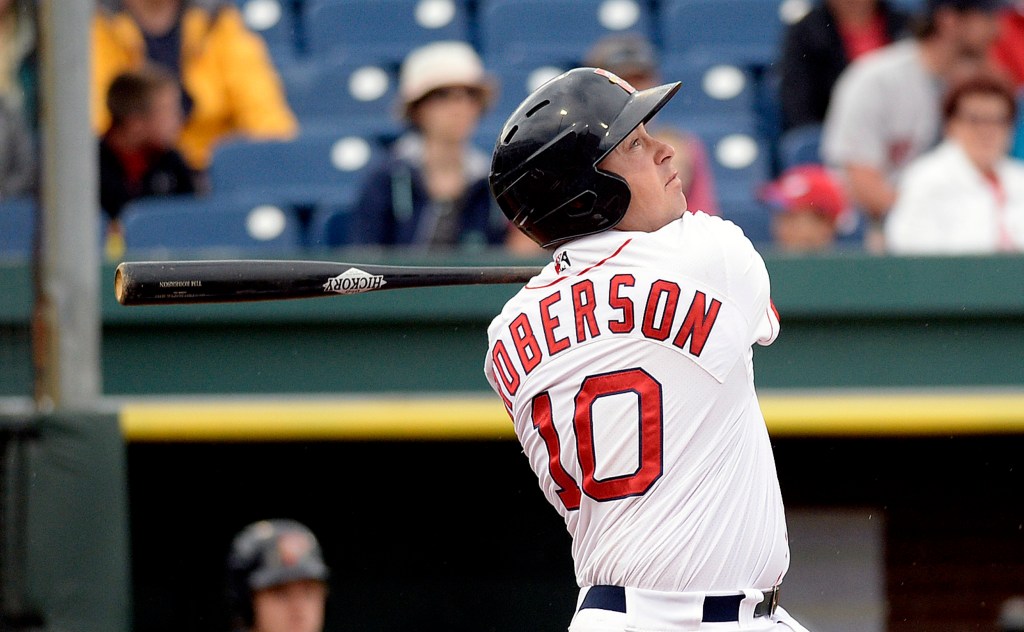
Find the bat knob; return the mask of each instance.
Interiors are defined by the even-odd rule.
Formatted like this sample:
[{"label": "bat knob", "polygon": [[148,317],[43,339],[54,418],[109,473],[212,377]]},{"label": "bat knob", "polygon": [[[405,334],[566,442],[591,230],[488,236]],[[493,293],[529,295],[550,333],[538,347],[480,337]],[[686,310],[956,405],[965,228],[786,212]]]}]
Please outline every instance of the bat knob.
[{"label": "bat knob", "polygon": [[115,297],[120,304],[125,305],[125,286],[124,271],[123,269],[124,263],[120,263],[115,270],[114,289]]}]

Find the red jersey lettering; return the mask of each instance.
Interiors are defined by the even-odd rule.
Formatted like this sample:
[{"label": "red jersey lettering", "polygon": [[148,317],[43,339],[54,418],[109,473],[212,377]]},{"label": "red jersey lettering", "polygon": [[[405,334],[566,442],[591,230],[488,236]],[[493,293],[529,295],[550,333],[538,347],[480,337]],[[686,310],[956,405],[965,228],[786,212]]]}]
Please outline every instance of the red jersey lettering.
[{"label": "red jersey lettering", "polygon": [[551,314],[551,307],[561,299],[561,294],[557,292],[541,300],[539,305],[541,322],[549,355],[554,355],[566,349],[570,346],[570,340],[566,337],[556,339],[554,330],[560,325],[560,318]]},{"label": "red jersey lettering", "polygon": [[[665,340],[669,337],[673,322],[680,291],[679,286],[673,282],[658,280],[652,284],[645,309],[642,327],[642,332],[646,337],[656,340]],[[665,300],[663,308],[659,322],[655,323],[659,306],[662,304],[662,296]]]},{"label": "red jersey lettering", "polygon": [[541,359],[541,351],[533,332],[528,318],[525,314],[521,314],[510,324],[509,329],[520,360],[526,373],[529,374],[539,363]]},{"label": "red jersey lettering", "polygon": [[576,328],[576,342],[582,342],[588,338],[596,338],[600,333],[595,315],[596,301],[594,285],[589,279],[572,285],[572,294]]},{"label": "red jersey lettering", "polygon": [[676,347],[683,348],[688,338],[690,339],[689,353],[699,358],[717,318],[722,303],[716,299],[712,299],[709,307],[705,308],[706,302],[706,296],[703,292],[697,291],[687,313],[683,323],[673,343]]},{"label": "red jersey lettering", "polygon": [[608,321],[608,329],[613,333],[628,333],[632,331],[635,325],[633,303],[631,299],[620,294],[623,287],[633,287],[635,283],[635,276],[628,274],[621,274],[613,277],[610,282],[609,297],[609,303],[612,308],[621,311],[621,319]]}]

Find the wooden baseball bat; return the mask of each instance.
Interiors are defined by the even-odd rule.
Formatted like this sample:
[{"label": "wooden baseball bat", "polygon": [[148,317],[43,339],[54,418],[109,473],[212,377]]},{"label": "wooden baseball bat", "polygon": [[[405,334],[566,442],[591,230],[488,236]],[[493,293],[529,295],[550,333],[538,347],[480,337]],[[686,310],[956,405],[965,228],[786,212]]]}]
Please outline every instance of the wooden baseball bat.
[{"label": "wooden baseball bat", "polygon": [[211,260],[207,261],[172,261],[124,262],[117,265],[114,282],[115,296],[120,304],[128,306],[141,305],[246,302],[335,296],[403,288],[486,284],[524,283],[539,272],[539,268],[514,266],[464,267],[399,266],[319,261],[285,260]]}]

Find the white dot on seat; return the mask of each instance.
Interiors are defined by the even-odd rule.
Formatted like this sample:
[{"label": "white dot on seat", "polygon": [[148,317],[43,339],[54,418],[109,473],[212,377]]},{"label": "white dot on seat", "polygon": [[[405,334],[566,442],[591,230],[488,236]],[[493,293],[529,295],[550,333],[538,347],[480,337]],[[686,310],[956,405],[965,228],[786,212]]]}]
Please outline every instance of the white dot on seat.
[{"label": "white dot on seat", "polygon": [[355,136],[340,138],[332,147],[330,159],[333,166],[340,171],[353,171],[363,168],[368,162],[371,155],[371,148],[365,139]]},{"label": "white dot on seat", "polygon": [[271,205],[261,205],[251,209],[246,218],[246,229],[249,235],[255,239],[262,241],[267,241],[277,238],[285,231],[286,219],[284,212],[278,207]]},{"label": "white dot on seat", "polygon": [[727,100],[735,98],[742,92],[746,84],[746,78],[742,71],[734,65],[722,64],[711,67],[705,73],[702,80],[702,87],[705,93],[718,100]]},{"label": "white dot on seat", "polygon": [[390,81],[387,72],[382,68],[375,66],[364,66],[356,70],[349,76],[348,87],[350,94],[359,101],[373,101],[379,99],[387,92]]},{"label": "white dot on seat", "polygon": [[553,66],[543,66],[535,69],[529,73],[526,82],[526,88],[528,92],[532,92],[551,79],[565,72],[560,68]]},{"label": "white dot on seat", "polygon": [[421,0],[417,5],[415,11],[415,18],[417,23],[424,28],[432,29],[441,28],[451,23],[455,16],[456,12],[455,3],[451,0]]},{"label": "white dot on seat", "polygon": [[245,23],[254,30],[259,31],[263,31],[271,28],[278,24],[282,16],[282,8],[279,0],[249,0],[243,7],[243,15]]},{"label": "white dot on seat", "polygon": [[781,21],[785,24],[792,24],[797,22],[801,19],[811,10],[812,6],[810,0],[785,0],[779,4],[779,16]]},{"label": "white dot on seat", "polygon": [[640,17],[640,6],[633,0],[605,0],[599,7],[598,18],[601,25],[610,30],[623,30],[633,27],[638,21]]},{"label": "white dot on seat", "polygon": [[759,151],[756,141],[750,135],[739,133],[724,136],[716,145],[715,155],[720,164],[731,169],[743,169],[753,164],[758,157]]}]

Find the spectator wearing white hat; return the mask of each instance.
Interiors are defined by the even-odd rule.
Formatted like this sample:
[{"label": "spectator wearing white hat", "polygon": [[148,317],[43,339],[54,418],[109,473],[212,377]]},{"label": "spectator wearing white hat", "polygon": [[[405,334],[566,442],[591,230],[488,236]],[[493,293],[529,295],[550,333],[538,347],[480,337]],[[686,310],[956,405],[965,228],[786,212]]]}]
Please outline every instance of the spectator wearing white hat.
[{"label": "spectator wearing white hat", "polygon": [[472,140],[484,112],[492,103],[496,85],[472,47],[463,42],[449,41],[428,44],[411,52],[403,62],[399,79],[399,113],[409,128],[394,143],[382,164],[368,174],[355,206],[354,235],[356,243],[412,246],[434,250],[475,245],[504,244],[509,224],[492,202],[487,182],[491,157],[473,145]]}]

